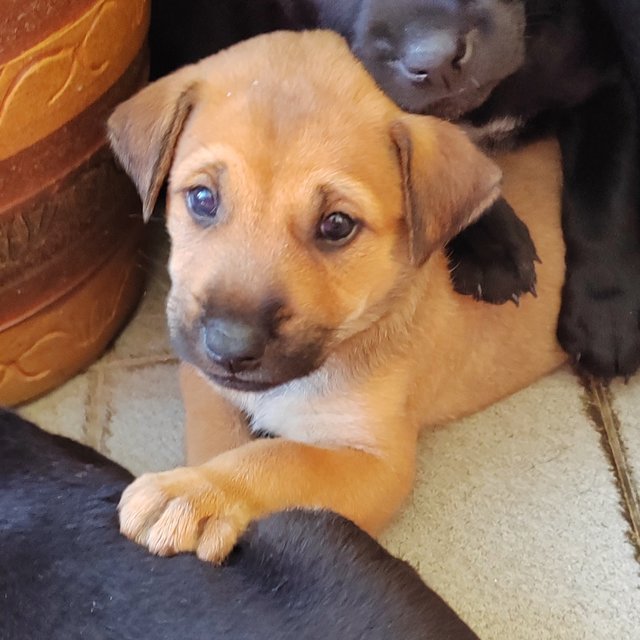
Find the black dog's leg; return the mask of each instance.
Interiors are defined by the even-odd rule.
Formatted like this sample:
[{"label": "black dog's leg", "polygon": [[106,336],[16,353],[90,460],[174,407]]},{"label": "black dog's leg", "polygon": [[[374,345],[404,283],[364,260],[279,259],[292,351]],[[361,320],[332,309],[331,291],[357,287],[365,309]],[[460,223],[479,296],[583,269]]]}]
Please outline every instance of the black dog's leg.
[{"label": "black dog's leg", "polygon": [[452,271],[452,278],[455,290],[459,293],[473,296],[477,299],[496,304],[502,304],[510,300],[517,304],[521,295],[528,292],[535,294],[536,276],[534,262],[537,258],[536,250],[527,227],[517,216],[509,204],[502,197],[473,224],[468,227],[450,241],[447,247],[449,264]]},{"label": "black dog's leg", "polygon": [[640,97],[640,40],[638,36],[640,29],[640,3],[636,0],[597,0],[596,4],[607,17],[614,31],[616,40],[622,52],[626,70],[636,91],[636,95]]},{"label": "black dog's leg", "polygon": [[567,271],[558,328],[558,337],[561,344],[584,372],[608,379],[617,375],[629,376],[640,367],[640,193],[639,187],[637,105],[630,87],[623,82],[606,88],[570,115],[561,125],[559,134],[563,157],[564,181],[562,215],[564,235],[567,249],[566,260]]}]

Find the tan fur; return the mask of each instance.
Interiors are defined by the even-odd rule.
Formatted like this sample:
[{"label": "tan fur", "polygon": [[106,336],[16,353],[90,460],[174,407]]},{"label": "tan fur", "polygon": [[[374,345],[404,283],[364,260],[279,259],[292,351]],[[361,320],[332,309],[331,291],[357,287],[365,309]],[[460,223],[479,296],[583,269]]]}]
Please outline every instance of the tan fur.
[{"label": "tan fur", "polygon": [[[389,521],[412,486],[418,430],[474,412],[521,388],[558,366],[565,359],[554,338],[565,259],[559,224],[560,169],[556,143],[544,142],[501,158],[505,196],[529,226],[543,263],[538,272],[538,298],[523,298],[520,307],[481,304],[453,293],[442,245],[496,196],[498,169],[475,149],[460,130],[434,119],[403,114],[381,94],[338,37],[327,32],[266,35],[233,48],[158,83],[120,107],[109,122],[116,149],[149,204],[164,178],[162,166],[171,164],[167,220],[172,239],[170,317],[172,328],[197,321],[208,295],[249,309],[272,291],[285,292],[288,312],[281,349],[296,348],[320,339],[323,363],[311,374],[263,392],[234,391],[214,385],[197,367],[185,363],[181,376],[187,414],[188,459],[199,466],[142,476],[124,492],[120,506],[121,529],[127,536],[161,554],[192,550],[205,559],[221,561],[251,519],[296,505],[337,510],[374,534]],[[364,229],[350,245],[327,254],[317,249],[311,233],[319,216],[337,208],[364,220]],[[224,201],[220,222],[204,231],[188,217],[182,193],[196,183],[220,188]],[[189,116],[180,124],[165,112],[190,95]],[[251,441],[244,417],[248,414],[253,427],[271,431],[281,437]],[[165,141],[177,137],[175,152],[157,140],[142,140],[154,130],[153,121],[166,123],[156,133]]]}]

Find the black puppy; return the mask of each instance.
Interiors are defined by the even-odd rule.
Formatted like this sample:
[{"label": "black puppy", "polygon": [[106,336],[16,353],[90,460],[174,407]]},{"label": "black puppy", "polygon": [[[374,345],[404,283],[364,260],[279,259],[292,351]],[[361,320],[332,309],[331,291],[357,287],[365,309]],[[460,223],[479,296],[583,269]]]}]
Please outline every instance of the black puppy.
[{"label": "black puppy", "polygon": [[0,410],[0,639],[5,640],[70,640],[77,637],[93,640],[244,640],[355,639],[478,640],[476,636],[422,580],[409,565],[396,559],[352,523],[328,512],[289,511],[253,524],[225,565],[217,567],[198,561],[192,554],[160,559],[119,535],[116,507],[120,494],[133,478],[126,471],[87,448],[43,432],[14,415]]},{"label": "black puppy", "polygon": [[[465,124],[478,142],[486,148],[516,143],[552,128],[557,131],[562,148],[564,176],[563,225],[567,250],[567,273],[557,334],[563,347],[586,372],[605,377],[633,374],[640,365],[640,216],[638,156],[637,103],[623,68],[619,41],[626,52],[632,79],[640,80],[640,50],[634,25],[640,25],[640,3],[634,0],[600,0],[617,29],[617,38],[599,6],[591,0],[297,0],[283,0],[283,6],[302,3],[315,19],[313,26],[330,27],[342,33],[381,87],[405,109],[449,118]],[[458,291],[469,293],[482,279],[477,273],[498,265],[505,277],[511,269],[503,254],[505,248],[514,255],[513,218],[497,215],[495,209],[451,243],[453,275]],[[482,298],[495,301],[498,278],[486,283]],[[498,202],[498,212],[505,210],[505,202]]]}]

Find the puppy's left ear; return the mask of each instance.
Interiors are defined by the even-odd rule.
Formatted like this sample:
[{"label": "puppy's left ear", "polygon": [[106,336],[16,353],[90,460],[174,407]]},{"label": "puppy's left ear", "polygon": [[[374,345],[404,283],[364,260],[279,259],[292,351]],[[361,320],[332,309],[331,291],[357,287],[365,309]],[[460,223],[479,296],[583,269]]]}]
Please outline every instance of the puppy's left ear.
[{"label": "puppy's left ear", "polygon": [[196,65],[191,65],[152,83],[116,108],[108,121],[108,137],[114,153],[137,187],[143,204],[143,217],[146,222],[152,214],[157,199],[170,168],[176,143],[195,101],[196,85]]},{"label": "puppy's left ear", "polygon": [[391,137],[396,148],[401,171],[405,214],[409,235],[410,258],[414,265],[421,266],[434,251],[442,247],[460,231],[483,213],[500,196],[501,170],[474,145],[459,127],[432,117],[413,115],[404,115],[391,125]]}]

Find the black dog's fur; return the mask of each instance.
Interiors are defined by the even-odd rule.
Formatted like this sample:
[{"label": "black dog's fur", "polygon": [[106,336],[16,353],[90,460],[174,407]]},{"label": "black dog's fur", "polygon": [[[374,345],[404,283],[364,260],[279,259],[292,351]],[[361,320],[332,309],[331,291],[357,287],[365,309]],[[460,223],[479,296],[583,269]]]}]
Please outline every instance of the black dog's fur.
[{"label": "black dog's fur", "polygon": [[[586,372],[606,378],[634,373],[640,365],[640,205],[638,160],[637,101],[630,87],[634,83],[640,95],[640,3],[635,0],[494,0],[498,3],[523,3],[526,10],[526,60],[517,71],[504,79],[481,106],[462,117],[478,128],[505,116],[515,116],[527,124],[509,137],[512,142],[555,129],[561,142],[565,180],[563,199],[563,224],[567,249],[567,274],[557,335],[564,348]],[[534,264],[535,250],[526,229],[503,200],[450,244],[455,289],[496,304],[535,288]],[[356,47],[362,35],[364,7],[372,7],[372,0],[225,0],[226,13],[260,19],[258,24],[240,17],[222,45],[270,29],[326,27],[339,31]],[[189,35],[173,30],[174,43],[180,51],[179,64],[205,56],[221,48],[209,28],[220,19],[219,4],[206,0],[185,1],[172,17],[189,26]],[[384,16],[368,16],[369,20],[394,21],[400,26],[414,14],[407,7],[422,8],[435,4],[435,0],[382,1],[374,6],[384,9]],[[170,15],[170,0],[155,0],[156,14]],[[158,21],[152,22],[152,45],[158,32],[166,32]],[[457,0],[461,10],[476,0]],[[442,6],[456,6],[456,0],[449,0]],[[387,87],[392,98],[403,100]]]},{"label": "black dog's fur", "polygon": [[116,508],[120,494],[133,478],[126,471],[87,448],[43,432],[14,415],[0,410],[0,639],[5,640],[173,640],[342,639],[473,640],[478,638],[422,580],[408,564],[396,559],[352,523],[332,513],[294,511],[278,514],[253,524],[225,565],[215,568],[190,555],[160,558],[119,535]]},{"label": "black dog's fur", "polygon": [[638,96],[640,96],[640,40],[637,36],[640,32],[640,3],[636,0],[596,0],[602,11],[607,17],[612,26],[617,40],[623,53],[623,59],[624,65]]}]

